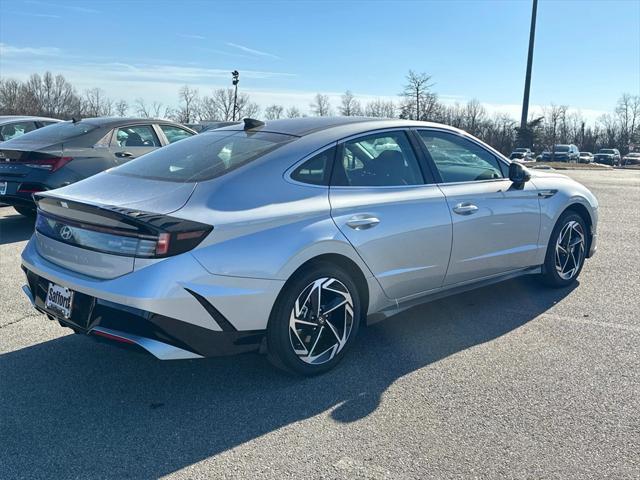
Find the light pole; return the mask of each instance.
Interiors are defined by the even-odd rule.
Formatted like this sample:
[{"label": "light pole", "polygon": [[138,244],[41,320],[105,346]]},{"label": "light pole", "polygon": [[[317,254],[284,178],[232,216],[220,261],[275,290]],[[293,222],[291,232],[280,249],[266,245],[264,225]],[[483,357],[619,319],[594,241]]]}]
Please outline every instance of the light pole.
[{"label": "light pole", "polygon": [[523,146],[532,147],[531,140],[527,127],[527,123],[530,91],[531,75],[533,56],[535,33],[537,10],[537,0],[533,0],[532,13],[530,31],[528,54],[524,93],[520,128],[521,142],[526,142],[528,145],[520,145]]},{"label": "light pole", "polygon": [[239,71],[235,70],[231,72],[232,76],[232,83],[235,87],[234,96],[233,106],[232,121],[236,121],[237,105],[237,97],[239,78]]}]

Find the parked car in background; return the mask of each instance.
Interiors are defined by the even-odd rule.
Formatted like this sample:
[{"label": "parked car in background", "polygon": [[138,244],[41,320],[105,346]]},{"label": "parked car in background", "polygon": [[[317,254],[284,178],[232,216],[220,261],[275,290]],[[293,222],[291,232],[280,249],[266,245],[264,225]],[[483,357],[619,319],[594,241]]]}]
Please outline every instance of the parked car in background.
[{"label": "parked car in background", "polygon": [[621,156],[619,150],[615,149],[604,148],[594,155],[594,162],[614,166],[620,165],[621,160]]},{"label": "parked car in background", "polygon": [[640,164],[640,152],[630,152],[622,158],[622,165],[636,165]]},{"label": "parked car in background", "polygon": [[509,159],[515,159],[525,161],[535,161],[534,154],[529,148],[516,148],[510,155]]},{"label": "parked car in background", "polygon": [[35,216],[35,205],[32,198],[32,193],[53,189],[71,184],[112,167],[120,165],[163,146],[194,135],[194,131],[176,123],[162,120],[102,117],[60,122],[31,132],[0,144],[0,202],[13,206],[22,215]]},{"label": "parked car in background", "polygon": [[579,157],[579,163],[592,163],[594,158],[594,157],[593,153],[589,152],[580,152]]},{"label": "parked car in background", "polygon": [[439,124],[401,120],[372,120],[353,117],[311,117],[263,122],[245,119],[244,124],[208,131],[67,187],[37,194],[38,210],[35,233],[21,255],[28,283],[23,289],[35,308],[80,333],[140,346],[161,359],[186,359],[262,350],[277,367],[303,375],[319,374],[333,368],[350,349],[362,323],[378,321],[420,302],[526,274],[537,275],[552,288],[573,285],[585,261],[596,251],[598,202],[589,189],[561,174],[528,170],[465,132]]},{"label": "parked car in background", "polygon": [[578,163],[580,153],[577,146],[572,144],[559,144],[554,146],[553,152],[545,151],[542,155],[542,161],[552,161],[574,163]]},{"label": "parked car in background", "polygon": [[224,121],[201,121],[200,123],[188,124],[184,125],[199,133],[201,133],[205,131],[224,127],[232,125],[239,123],[240,122]]},{"label": "parked car in background", "polygon": [[32,131],[36,130],[55,123],[61,122],[62,120],[44,117],[28,116],[0,116],[0,142],[8,141],[21,136]]}]

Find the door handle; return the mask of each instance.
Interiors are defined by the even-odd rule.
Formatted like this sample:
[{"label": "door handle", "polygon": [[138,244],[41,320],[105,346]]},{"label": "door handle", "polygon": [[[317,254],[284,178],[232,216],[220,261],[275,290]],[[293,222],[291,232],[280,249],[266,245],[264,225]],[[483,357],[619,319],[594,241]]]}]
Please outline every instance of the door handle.
[{"label": "door handle", "polygon": [[349,227],[355,230],[365,230],[374,227],[381,222],[379,219],[373,216],[366,215],[362,216],[357,215],[350,218],[346,223]]},{"label": "door handle", "polygon": [[477,206],[467,202],[463,202],[465,203],[460,203],[456,205],[453,209],[454,212],[461,215],[470,215],[475,213],[479,210]]},{"label": "door handle", "polygon": [[133,157],[133,154],[129,152],[124,151],[122,152],[117,152],[116,151],[115,156],[119,158],[124,158]]}]

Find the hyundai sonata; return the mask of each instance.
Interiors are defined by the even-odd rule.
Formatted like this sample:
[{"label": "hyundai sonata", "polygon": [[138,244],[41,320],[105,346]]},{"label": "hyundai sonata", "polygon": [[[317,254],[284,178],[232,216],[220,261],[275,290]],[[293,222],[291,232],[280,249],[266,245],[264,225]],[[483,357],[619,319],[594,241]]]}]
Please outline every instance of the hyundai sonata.
[{"label": "hyundai sonata", "polygon": [[530,171],[460,130],[436,124],[409,121],[350,118],[307,118],[264,122],[253,120],[194,136],[67,187],[36,194],[38,213],[35,232],[21,256],[28,283],[24,289],[35,308],[77,332],[140,346],[161,359],[185,359],[261,350],[279,367],[303,375],[319,374],[337,365],[353,343],[361,325],[381,320],[416,303],[526,274],[539,275],[549,286],[562,287],[573,283],[596,248],[597,200],[584,186],[560,174]]}]

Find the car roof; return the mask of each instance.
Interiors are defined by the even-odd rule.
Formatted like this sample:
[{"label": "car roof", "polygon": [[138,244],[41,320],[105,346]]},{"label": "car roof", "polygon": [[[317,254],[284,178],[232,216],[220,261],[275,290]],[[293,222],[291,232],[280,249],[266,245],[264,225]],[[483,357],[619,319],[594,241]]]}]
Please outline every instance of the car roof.
[{"label": "car roof", "polygon": [[[387,128],[409,127],[435,127],[457,132],[463,131],[446,125],[436,123],[407,120],[387,119],[363,117],[303,117],[290,119],[270,120],[259,126],[248,130],[284,134],[301,137],[328,131],[338,131],[354,134],[371,130]],[[228,130],[243,130],[245,126],[242,123],[222,128],[215,131]]]},{"label": "car roof", "polygon": [[167,120],[149,118],[129,117],[96,117],[92,118],[83,118],[78,121],[83,122],[102,127],[112,127],[120,125],[124,125],[142,123],[157,123],[179,125],[178,123]]},{"label": "car roof", "polygon": [[52,121],[59,122],[63,120],[53,118],[36,116],[31,116],[9,115],[0,116],[0,123],[6,123],[18,121],[36,121],[40,120],[47,121]]}]

